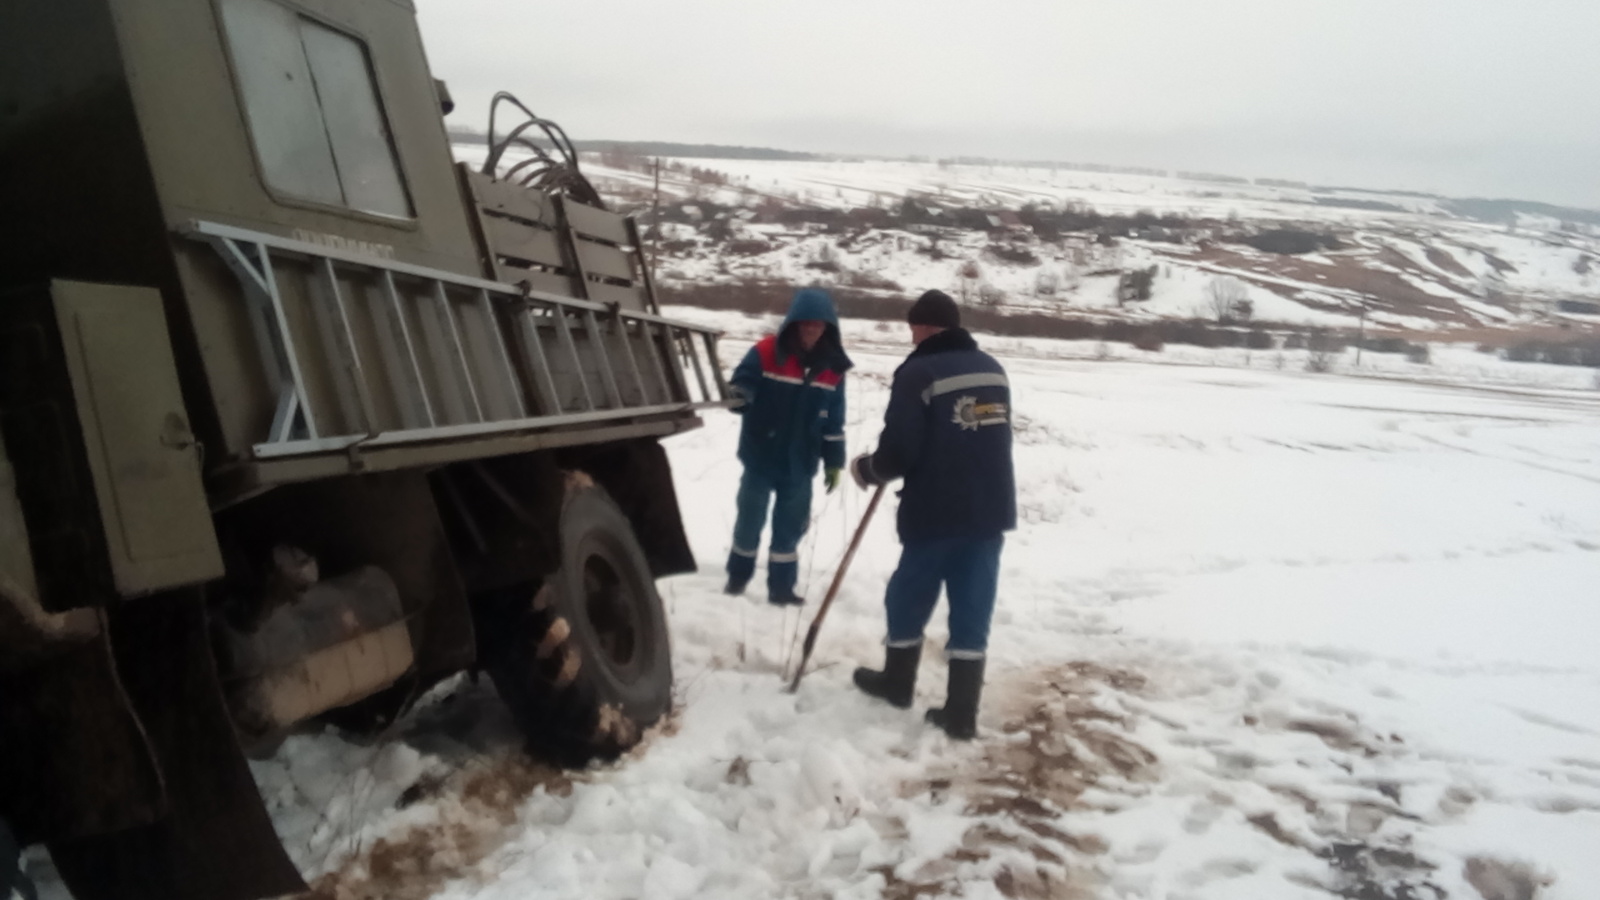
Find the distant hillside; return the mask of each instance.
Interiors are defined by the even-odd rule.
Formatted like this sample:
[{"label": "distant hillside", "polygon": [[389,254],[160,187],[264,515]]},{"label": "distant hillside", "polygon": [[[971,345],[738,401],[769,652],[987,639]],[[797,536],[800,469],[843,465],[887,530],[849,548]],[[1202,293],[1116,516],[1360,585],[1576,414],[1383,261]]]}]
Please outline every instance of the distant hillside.
[{"label": "distant hillside", "polygon": [[[778,161],[816,161],[836,158],[828,155],[768,148],[705,144],[694,144],[657,141],[578,140],[572,143],[579,152],[595,152],[618,151],[634,155],[660,157],[769,160]],[[483,132],[462,128],[453,128],[448,131],[451,140],[460,143],[485,143],[487,138]],[[536,138],[534,143],[549,146],[543,139]]]},{"label": "distant hillside", "polygon": [[1486,222],[1505,222],[1514,220],[1516,214],[1538,215],[1569,222],[1580,222],[1592,225],[1600,225],[1600,211],[1559,206],[1538,202],[1507,199],[1465,198],[1444,200],[1445,207],[1458,215]]},{"label": "distant hillside", "polygon": [[[1473,220],[1498,223],[1512,221],[1517,214],[1538,215],[1569,222],[1600,225],[1600,210],[1565,207],[1534,201],[1479,198],[1448,198],[1426,192],[1318,185],[1280,179],[1257,178],[1255,185],[1305,188],[1318,195],[1343,192],[1438,200],[1449,212]],[[890,160],[896,157],[816,153],[760,147],[656,141],[578,140],[573,143],[580,152],[620,151],[624,153],[649,157],[789,161]],[[968,156],[937,159],[940,164],[1044,168],[1177,178],[1220,183],[1249,184],[1252,179],[1229,175],[1170,170],[1159,168],[1048,160],[1023,160]],[[1317,196],[1311,201],[1319,205],[1382,211],[1401,211],[1403,207],[1378,201],[1322,196]],[[449,139],[458,143],[485,143],[486,134],[468,127],[448,128]],[[913,162],[934,161],[924,157],[908,157]],[[550,146],[541,138],[532,138],[539,146]]]}]

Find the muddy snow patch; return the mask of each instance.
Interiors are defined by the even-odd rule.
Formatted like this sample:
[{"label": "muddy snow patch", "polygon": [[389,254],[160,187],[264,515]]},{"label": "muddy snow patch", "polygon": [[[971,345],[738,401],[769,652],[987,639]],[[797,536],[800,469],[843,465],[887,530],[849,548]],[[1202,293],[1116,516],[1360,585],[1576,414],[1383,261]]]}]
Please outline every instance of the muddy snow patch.
[{"label": "muddy snow patch", "polygon": [[415,813],[405,816],[406,824],[392,824],[385,834],[350,856],[344,865],[314,880],[306,900],[428,900],[447,882],[470,874],[478,863],[506,841],[518,821],[517,806],[529,798],[544,793],[564,797],[572,788],[568,775],[516,752],[486,761],[436,781],[418,782],[405,798],[415,803]]},{"label": "muddy snow patch", "polygon": [[977,758],[929,768],[930,777],[907,782],[905,792],[921,805],[961,811],[942,853],[917,855],[882,870],[885,898],[971,895],[977,884],[1006,898],[1160,896],[1221,900],[1241,896],[1362,900],[1443,900],[1448,897],[1537,898],[1551,879],[1528,865],[1475,857],[1462,861],[1433,841],[1429,827],[1458,820],[1480,798],[1465,786],[1419,777],[1413,767],[1426,764],[1398,733],[1370,726],[1359,716],[1325,701],[1307,700],[1269,670],[1240,677],[1224,659],[1199,668],[1165,661],[1145,664],[1082,661],[1013,673],[992,686],[997,704],[983,735]]},{"label": "muddy snow patch", "polygon": [[1105,782],[1124,785],[1147,783],[1159,777],[1159,759],[1131,736],[1130,720],[1103,699],[1107,692],[1143,690],[1143,676],[1086,662],[1075,662],[1045,670],[1015,673],[991,684],[999,730],[984,727],[978,758],[931,767],[929,778],[908,782],[904,791],[937,807],[955,804],[962,810],[959,838],[943,854],[884,869],[886,898],[940,896],[968,893],[978,884],[986,884],[1006,898],[1089,898],[1106,882],[1094,861],[1108,848],[1099,836],[1064,824],[1066,812],[1081,804],[1085,792]]}]

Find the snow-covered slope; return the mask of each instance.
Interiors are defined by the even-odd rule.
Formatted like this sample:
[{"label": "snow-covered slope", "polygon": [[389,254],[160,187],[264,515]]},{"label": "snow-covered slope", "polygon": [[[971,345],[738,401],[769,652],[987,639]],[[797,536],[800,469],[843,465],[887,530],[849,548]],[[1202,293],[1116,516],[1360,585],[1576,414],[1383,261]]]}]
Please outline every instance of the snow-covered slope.
[{"label": "snow-covered slope", "polygon": [[[1307,375],[1303,355],[1191,350],[1182,360],[1058,341],[984,340],[1004,357],[1014,382],[1021,525],[1008,539],[979,742],[958,746],[923,725],[920,711],[943,697],[942,623],[936,621],[912,713],[869,701],[849,684],[851,667],[880,660],[882,587],[897,558],[891,503],[871,527],[798,695],[782,691],[801,634],[866,501],[851,485],[818,497],[801,567],[812,604],[798,614],[719,593],[738,474],[735,416],[708,412],[706,428],[667,442],[700,572],[660,583],[673,625],[679,703],[672,719],[620,764],[564,775],[518,759],[516,739],[487,686],[448,685],[387,742],[361,747],[328,734],[297,737],[256,770],[294,855],[320,880],[318,898],[474,900],[775,897],[1376,898],[1534,897],[1488,892],[1496,879],[1546,900],[1587,900],[1600,880],[1600,671],[1593,644],[1600,627],[1600,400],[1566,368],[1513,366],[1465,349],[1434,364],[1458,385],[1416,383],[1405,362],[1368,359],[1345,375]],[[858,369],[848,381],[850,451],[874,442],[889,376],[906,349],[900,325],[846,322]],[[726,327],[729,362],[768,320],[677,309]]]},{"label": "snow-covered slope", "polygon": [[[1581,224],[1521,220],[1516,228],[1461,218],[1440,198],[1053,168],[871,161],[668,160],[660,174],[660,194],[649,160],[613,156],[587,158],[587,173],[615,205],[665,222],[656,245],[661,282],[692,292],[696,285],[755,281],[826,285],[903,295],[937,287],[1001,309],[1048,309],[1067,313],[1136,318],[1215,318],[1206,289],[1220,275],[1242,280],[1254,320],[1298,325],[1355,326],[1363,311],[1377,327],[1418,330],[1592,323],[1579,304],[1600,303],[1600,230]],[[1276,228],[1333,238],[1338,248],[1319,253],[1284,254],[1253,249],[1240,240]],[[1028,227],[1065,210],[1130,220],[1078,232]],[[1117,275],[1156,266],[1148,300],[1118,302]],[[481,160],[483,148],[463,144],[456,149],[463,159]],[[916,207],[915,225],[902,214],[907,202]]]}]

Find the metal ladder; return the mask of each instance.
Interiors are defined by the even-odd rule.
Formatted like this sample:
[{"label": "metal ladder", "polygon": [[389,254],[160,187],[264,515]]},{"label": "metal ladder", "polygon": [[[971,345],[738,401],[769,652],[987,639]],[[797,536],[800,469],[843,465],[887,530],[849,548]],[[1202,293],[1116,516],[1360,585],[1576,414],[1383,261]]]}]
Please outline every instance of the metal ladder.
[{"label": "metal ladder", "polygon": [[[271,425],[252,451],[260,459],[457,439],[675,413],[733,404],[716,354],[719,331],[651,314],[395,261],[377,255],[197,220],[179,231],[213,246],[243,287],[259,352],[277,398]],[[353,295],[352,284],[364,286],[366,302]]]}]

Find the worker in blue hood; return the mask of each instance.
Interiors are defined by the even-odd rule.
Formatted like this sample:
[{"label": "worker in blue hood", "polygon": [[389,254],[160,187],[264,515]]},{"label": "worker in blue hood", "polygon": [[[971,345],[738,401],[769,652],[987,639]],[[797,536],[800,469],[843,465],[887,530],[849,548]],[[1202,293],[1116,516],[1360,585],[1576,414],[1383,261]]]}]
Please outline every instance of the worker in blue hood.
[{"label": "worker in blue hood", "polygon": [[760,539],[771,506],[772,530],[768,553],[768,600],[777,605],[801,605],[804,599],[795,592],[798,570],[798,545],[809,524],[813,479],[821,462],[828,493],[836,489],[844,463],[845,373],[853,365],[844,352],[832,299],[825,290],[809,288],[797,292],[779,331],[756,342],[735,370],[730,383],[745,402],[735,410],[744,416],[737,454],[744,467],[737,500],[737,517],[727,567],[727,594],[742,594],[754,574]]}]

